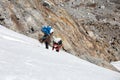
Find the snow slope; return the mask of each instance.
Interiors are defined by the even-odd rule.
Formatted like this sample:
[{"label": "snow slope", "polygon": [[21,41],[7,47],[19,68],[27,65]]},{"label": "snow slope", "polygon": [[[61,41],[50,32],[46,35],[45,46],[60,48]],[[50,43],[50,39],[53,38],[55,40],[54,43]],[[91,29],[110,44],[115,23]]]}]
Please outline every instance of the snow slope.
[{"label": "snow slope", "polygon": [[114,66],[120,71],[120,61],[116,61],[118,62],[112,62],[111,64]]},{"label": "snow slope", "polygon": [[115,72],[108,69],[103,68],[95,65],[86,61],[80,59],[65,52],[61,51],[58,53],[49,49],[50,50],[45,49],[43,45],[41,44],[36,40],[25,36],[9,30],[2,26],[0,26],[0,80],[120,80],[120,73]]}]

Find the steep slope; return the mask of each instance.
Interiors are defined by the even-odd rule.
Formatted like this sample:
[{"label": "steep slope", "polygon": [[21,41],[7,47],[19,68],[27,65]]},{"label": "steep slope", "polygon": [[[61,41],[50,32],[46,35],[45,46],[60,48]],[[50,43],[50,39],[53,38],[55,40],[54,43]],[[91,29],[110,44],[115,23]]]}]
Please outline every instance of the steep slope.
[{"label": "steep slope", "polygon": [[33,39],[20,34],[16,33],[1,26],[0,27],[0,68],[0,80],[82,80],[101,80],[101,76],[102,78],[102,80],[119,80],[120,78],[120,73],[115,72],[108,69],[102,68],[100,67],[83,60],[80,59],[76,57],[62,51],[59,52],[61,53],[58,53],[49,49],[50,50],[46,50],[43,46],[44,45],[39,44],[39,42]]},{"label": "steep slope", "polygon": [[[119,41],[120,37],[120,8],[119,10],[120,4],[119,6],[119,1],[113,0],[66,0],[65,3],[57,3],[63,5],[65,6],[63,6],[72,17],[77,24],[80,31],[83,35],[84,37],[79,41],[83,44],[78,46],[80,46],[85,48],[85,52],[83,49],[80,50],[84,51],[82,55],[78,54],[76,55],[80,56],[85,59],[93,63],[95,63],[102,66],[107,66],[105,61],[104,60],[108,62],[120,60],[120,45]],[[92,59],[91,57],[92,55]]]},{"label": "steep slope", "polygon": [[64,50],[71,53],[74,55],[82,58],[98,65],[109,68],[110,69],[117,70],[110,64],[108,64],[112,61],[116,61],[120,60],[120,36],[119,38],[120,32],[120,16],[119,1],[117,4],[116,0],[0,0],[0,12],[1,10],[0,17],[0,24],[5,25],[6,27],[11,29],[15,31],[26,35],[37,39],[43,35],[40,31],[41,26],[44,25],[52,25],[55,30],[55,31],[54,35],[63,38]]}]

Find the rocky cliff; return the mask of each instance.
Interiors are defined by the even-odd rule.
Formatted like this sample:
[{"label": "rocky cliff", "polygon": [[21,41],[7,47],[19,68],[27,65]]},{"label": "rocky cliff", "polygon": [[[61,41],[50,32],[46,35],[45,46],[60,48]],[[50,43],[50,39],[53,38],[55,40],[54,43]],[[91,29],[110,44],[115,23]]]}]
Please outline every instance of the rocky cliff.
[{"label": "rocky cliff", "polygon": [[54,29],[55,30],[54,35],[62,38],[65,52],[66,51],[72,53],[72,54],[81,58],[87,60],[100,66],[102,66],[113,70],[117,70],[109,63],[112,61],[116,61],[120,60],[120,1],[116,0],[0,0],[0,24],[5,26],[15,31],[34,38],[38,39],[43,35],[40,30],[41,26],[44,25],[51,25]]}]

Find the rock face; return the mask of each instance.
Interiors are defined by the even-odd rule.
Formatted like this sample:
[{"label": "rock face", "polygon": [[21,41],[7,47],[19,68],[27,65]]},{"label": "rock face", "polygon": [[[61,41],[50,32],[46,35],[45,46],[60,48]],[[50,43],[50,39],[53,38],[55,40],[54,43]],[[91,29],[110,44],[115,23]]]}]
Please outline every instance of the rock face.
[{"label": "rock face", "polygon": [[64,50],[73,54],[74,55],[89,61],[98,65],[101,66],[114,70],[116,70],[113,66],[109,64],[112,61],[116,61],[120,60],[120,2],[117,0],[0,0],[0,24],[5,26],[15,31],[26,35],[37,39],[42,36],[40,29],[42,25],[51,25],[54,29],[55,30],[54,35],[62,38],[64,46]]}]

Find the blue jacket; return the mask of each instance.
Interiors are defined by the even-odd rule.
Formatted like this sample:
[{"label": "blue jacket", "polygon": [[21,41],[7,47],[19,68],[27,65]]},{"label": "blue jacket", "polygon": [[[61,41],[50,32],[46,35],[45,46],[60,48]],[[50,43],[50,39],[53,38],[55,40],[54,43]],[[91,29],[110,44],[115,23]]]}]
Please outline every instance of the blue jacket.
[{"label": "blue jacket", "polygon": [[50,32],[52,28],[51,26],[43,26],[41,30],[44,34],[49,35],[50,35]]}]

